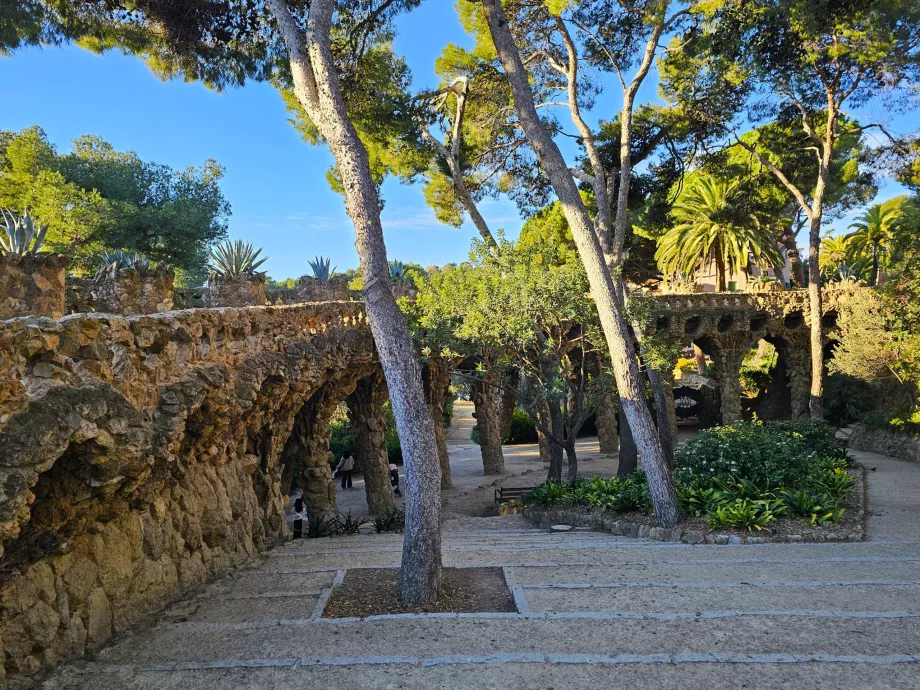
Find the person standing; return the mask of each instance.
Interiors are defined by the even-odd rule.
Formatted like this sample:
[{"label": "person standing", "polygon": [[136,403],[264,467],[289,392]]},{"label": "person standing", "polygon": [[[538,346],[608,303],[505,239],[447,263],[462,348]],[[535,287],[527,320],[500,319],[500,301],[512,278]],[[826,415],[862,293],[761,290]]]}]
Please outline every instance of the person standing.
[{"label": "person standing", "polygon": [[394,463],[390,463],[388,467],[390,475],[391,485],[396,496],[401,496],[401,492],[399,486],[399,478],[398,467]]},{"label": "person standing", "polygon": [[346,452],[341,459],[336,469],[336,471],[341,473],[342,480],[341,483],[341,487],[343,490],[347,488],[352,488],[352,473],[354,466],[354,461],[350,452]]},{"label": "person standing", "polygon": [[302,538],[303,532],[303,522],[307,517],[307,511],[305,502],[303,500],[302,495],[298,495],[295,500],[294,505],[294,514],[293,537],[294,539],[298,539]]}]

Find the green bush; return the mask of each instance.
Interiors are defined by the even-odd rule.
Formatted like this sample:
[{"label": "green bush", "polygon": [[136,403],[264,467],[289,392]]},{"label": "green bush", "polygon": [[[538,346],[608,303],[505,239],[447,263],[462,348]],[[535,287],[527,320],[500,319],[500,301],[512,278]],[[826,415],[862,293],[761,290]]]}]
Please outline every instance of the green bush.
[{"label": "green bush", "polygon": [[[778,422],[765,426],[759,422],[742,422],[701,432],[677,452],[676,484],[681,504],[688,513],[697,517],[708,516],[710,527],[764,530],[780,516],[806,519],[812,526],[838,521],[844,512],[841,506],[854,489],[854,481],[845,468],[847,458],[844,450],[834,437],[834,430],[825,423],[803,422]],[[555,484],[551,482],[540,485],[523,497],[523,503],[546,507],[557,505],[579,505],[618,513],[635,511],[652,512],[646,477],[640,470],[624,478],[579,479],[571,483]]]},{"label": "green bush", "polygon": [[864,380],[845,374],[835,373],[827,376],[825,380],[824,411],[826,421],[836,427],[843,427],[858,421],[872,407],[875,395],[872,386]]},{"label": "green bush", "polygon": [[394,506],[385,513],[374,518],[373,524],[377,533],[381,533],[395,531],[400,531],[404,529],[404,512],[399,508]]},{"label": "green bush", "polygon": [[336,462],[347,453],[354,453],[354,439],[351,430],[350,424],[347,418],[341,417],[333,420],[329,425],[330,437],[330,450],[334,455]]},{"label": "green bush", "polygon": [[453,399],[446,401],[444,412],[444,416],[443,425],[446,429],[450,426],[452,421],[454,408],[454,403]]},{"label": "green bush", "polygon": [[506,439],[503,439],[503,443],[510,444],[515,444],[536,443],[538,439],[536,426],[530,415],[525,410],[516,407],[513,412],[510,431]]},{"label": "green bush", "polygon": [[781,485],[790,486],[801,484],[808,475],[821,469],[833,469],[847,464],[845,450],[834,438],[834,428],[820,422],[775,422],[767,425],[755,420],[702,430],[675,453],[676,474],[679,482],[686,484],[702,483],[707,486],[714,479],[733,481],[745,479],[764,489]]}]

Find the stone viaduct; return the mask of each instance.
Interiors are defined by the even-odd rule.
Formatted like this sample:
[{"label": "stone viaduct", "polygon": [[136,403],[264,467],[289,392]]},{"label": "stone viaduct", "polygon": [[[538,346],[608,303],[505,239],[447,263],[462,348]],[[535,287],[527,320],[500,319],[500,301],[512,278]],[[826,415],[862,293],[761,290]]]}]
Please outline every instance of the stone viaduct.
[{"label": "stone viaduct", "polygon": [[[362,302],[322,302],[280,306],[198,309],[129,317],[101,314],[76,314],[58,319],[27,317],[0,322],[0,483],[0,647],[3,651],[0,678],[21,678],[92,649],[161,608],[168,601],[286,537],[285,500],[294,479],[301,485],[313,515],[336,504],[326,429],[334,410],[347,401],[368,485],[371,509],[382,510],[391,502],[380,412],[386,393]],[[724,418],[735,419],[740,413],[739,360],[761,337],[775,343],[783,358],[793,415],[802,416],[808,403],[808,308],[804,291],[778,293],[667,295],[660,297],[656,330],[672,342],[697,343],[715,360]],[[828,293],[826,323],[831,327],[840,304],[836,293]],[[444,366],[426,376],[426,386],[450,383]]]}]

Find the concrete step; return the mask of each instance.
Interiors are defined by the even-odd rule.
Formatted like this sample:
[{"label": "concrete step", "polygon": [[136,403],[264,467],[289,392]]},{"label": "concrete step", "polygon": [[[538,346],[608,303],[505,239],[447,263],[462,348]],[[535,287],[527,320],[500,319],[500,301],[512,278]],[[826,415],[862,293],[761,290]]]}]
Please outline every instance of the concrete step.
[{"label": "concrete step", "polygon": [[920,581],[920,561],[856,561],[804,559],[797,562],[754,560],[739,561],[721,560],[708,562],[686,561],[675,563],[624,563],[616,565],[561,565],[550,567],[537,567],[526,565],[510,567],[512,575],[518,585],[568,583],[601,584],[641,582],[664,583],[709,583],[778,582],[799,581],[806,577],[809,581],[895,580],[906,581]]},{"label": "concrete step", "polygon": [[670,658],[654,662],[606,663],[596,659],[570,660],[565,663],[542,661],[507,661],[500,658],[486,658],[470,663],[404,664],[360,663],[345,665],[320,664],[302,665],[296,659],[282,667],[249,666],[187,670],[142,670],[136,667],[114,667],[101,664],[87,664],[57,675],[42,686],[47,690],[109,690],[116,688],[139,690],[287,690],[293,688],[322,688],[330,690],[352,690],[356,688],[422,688],[462,690],[533,690],[539,688],[577,688],[585,690],[619,688],[660,688],[688,690],[711,690],[715,688],[797,688],[803,690],[822,690],[828,688],[858,688],[862,690],[917,690],[918,663],[821,662],[811,661],[772,663],[756,658],[728,663],[674,662]]},{"label": "concrete step", "polygon": [[357,621],[314,621],[295,624],[203,625],[194,623],[162,625],[128,638],[102,651],[97,658],[102,663],[212,662],[224,660],[347,657],[381,657],[404,656],[431,658],[447,655],[536,654],[633,654],[642,655],[690,653],[878,655],[920,654],[920,617],[879,617],[874,613],[802,613],[798,615],[721,613],[717,616],[693,611],[676,614],[642,614],[581,617],[576,614],[527,617],[500,614],[445,617],[390,617]]},{"label": "concrete step", "polygon": [[707,584],[696,587],[682,587],[669,584],[661,587],[572,589],[566,588],[538,589],[524,588],[524,595],[531,611],[553,612],[604,611],[661,612],[731,610],[744,611],[784,610],[901,611],[920,612],[920,578],[913,585],[873,583],[862,585],[841,582],[830,584],[809,583],[803,586],[770,586],[742,585],[729,587]]}]

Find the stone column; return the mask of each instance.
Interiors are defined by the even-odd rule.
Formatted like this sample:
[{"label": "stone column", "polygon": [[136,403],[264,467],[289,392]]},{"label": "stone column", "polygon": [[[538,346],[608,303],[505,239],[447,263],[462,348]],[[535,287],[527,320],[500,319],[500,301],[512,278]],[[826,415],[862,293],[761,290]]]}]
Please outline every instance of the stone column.
[{"label": "stone column", "polygon": [[504,470],[504,461],[501,442],[500,390],[498,386],[501,380],[501,371],[489,369],[483,373],[481,379],[476,379],[471,388],[471,397],[475,407],[474,416],[476,420],[483,462],[484,474],[489,475],[503,474]]},{"label": "stone column", "polygon": [[796,420],[805,420],[810,418],[809,407],[811,380],[811,359],[808,341],[801,343],[791,343],[780,351],[780,356],[785,358],[789,380],[791,404],[791,419]]},{"label": "stone column", "polygon": [[617,477],[624,477],[637,469],[638,461],[638,451],[627,419],[625,415],[620,415],[619,420],[619,441],[618,462]]},{"label": "stone column", "polygon": [[65,316],[65,271],[68,258],[58,254],[20,255],[8,253],[0,255],[0,321],[23,316],[43,316],[56,319]]},{"label": "stone column", "polygon": [[373,375],[358,382],[354,391],[347,399],[349,414],[354,441],[355,464],[363,470],[367,502],[369,511],[374,514],[384,513],[394,505],[393,494],[389,479],[388,460],[386,444],[386,419],[383,413],[383,406],[387,399],[386,387],[382,372],[378,372]]},{"label": "stone column", "polygon": [[446,393],[451,381],[451,361],[441,356],[428,357],[426,365],[423,369],[423,384],[426,401],[434,427],[439,459],[439,463],[441,467],[441,489],[450,489],[453,485],[451,475],[444,423],[445,415]]},{"label": "stone column", "polygon": [[307,401],[296,415],[291,433],[282,452],[282,462],[300,465],[298,481],[310,515],[323,515],[336,511],[336,493],[332,465],[334,458],[329,449],[330,436],[328,427],[340,399],[334,399],[324,387],[319,390]]},{"label": "stone column", "polygon": [[717,349],[713,356],[715,378],[720,399],[722,424],[727,424],[740,420],[742,415],[741,398],[740,368],[743,360],[750,348],[740,347],[726,347]]},{"label": "stone column", "polygon": [[112,264],[100,270],[93,279],[92,289],[98,311],[129,316],[170,311],[173,306],[174,284],[174,270],[164,264],[152,269],[139,269],[135,267]]},{"label": "stone column", "polygon": [[598,433],[599,448],[602,453],[615,454],[619,451],[619,442],[617,425],[616,408],[614,401],[614,396],[612,392],[601,397],[595,412],[595,422]]}]

